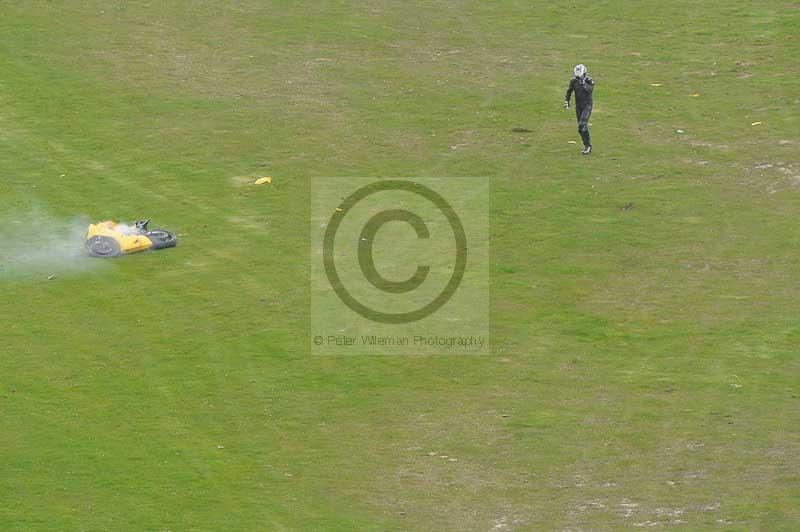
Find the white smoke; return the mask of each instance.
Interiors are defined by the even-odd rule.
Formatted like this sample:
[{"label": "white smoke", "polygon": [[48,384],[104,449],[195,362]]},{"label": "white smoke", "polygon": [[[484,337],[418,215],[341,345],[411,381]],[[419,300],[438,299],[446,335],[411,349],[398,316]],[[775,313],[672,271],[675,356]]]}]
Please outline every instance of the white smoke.
[{"label": "white smoke", "polygon": [[7,276],[46,273],[54,275],[88,269],[96,265],[97,261],[91,259],[85,251],[84,242],[89,223],[88,218],[76,217],[69,219],[58,219],[38,212],[20,213],[11,213],[0,215],[0,279]]}]

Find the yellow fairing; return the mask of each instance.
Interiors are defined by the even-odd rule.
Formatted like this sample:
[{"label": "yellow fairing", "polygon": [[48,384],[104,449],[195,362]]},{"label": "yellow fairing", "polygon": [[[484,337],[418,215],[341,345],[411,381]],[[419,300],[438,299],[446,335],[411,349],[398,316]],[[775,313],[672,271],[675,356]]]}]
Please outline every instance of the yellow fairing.
[{"label": "yellow fairing", "polygon": [[147,237],[143,235],[127,235],[118,238],[121,248],[122,254],[142,251],[151,248],[153,245],[152,241]]},{"label": "yellow fairing", "polygon": [[87,236],[87,240],[95,236],[102,236],[112,238],[119,244],[121,253],[126,254],[146,250],[152,247],[153,243],[148,237],[143,235],[131,234],[127,226],[111,221],[107,221],[89,225]]}]

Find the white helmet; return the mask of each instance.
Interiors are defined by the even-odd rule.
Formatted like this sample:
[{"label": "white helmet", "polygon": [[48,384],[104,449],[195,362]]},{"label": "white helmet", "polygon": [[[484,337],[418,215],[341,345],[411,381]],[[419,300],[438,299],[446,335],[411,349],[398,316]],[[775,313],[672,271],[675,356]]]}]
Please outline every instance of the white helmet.
[{"label": "white helmet", "polygon": [[581,64],[579,64],[574,67],[573,72],[575,77],[578,78],[582,78],[586,76],[587,72],[585,65]]}]

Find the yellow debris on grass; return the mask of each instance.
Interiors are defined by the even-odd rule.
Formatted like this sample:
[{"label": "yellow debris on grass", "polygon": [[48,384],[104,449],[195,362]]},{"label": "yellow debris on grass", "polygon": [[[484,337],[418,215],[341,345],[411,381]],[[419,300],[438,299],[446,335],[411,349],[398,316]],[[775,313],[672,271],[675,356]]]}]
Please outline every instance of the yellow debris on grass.
[{"label": "yellow debris on grass", "polygon": [[271,184],[272,180],[272,176],[268,176],[257,179],[254,183],[254,184],[258,185],[267,184]]}]

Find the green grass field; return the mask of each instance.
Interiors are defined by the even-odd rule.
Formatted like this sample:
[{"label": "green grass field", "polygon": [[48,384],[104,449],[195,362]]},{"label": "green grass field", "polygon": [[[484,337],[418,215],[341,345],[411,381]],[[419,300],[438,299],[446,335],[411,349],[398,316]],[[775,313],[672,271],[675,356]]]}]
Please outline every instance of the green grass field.
[{"label": "green grass field", "polygon": [[[461,531],[662,529],[791,531],[800,529],[800,155],[800,3],[781,0],[757,2],[498,2],[280,1],[192,2],[0,0],[0,465],[0,530],[290,530]],[[491,178],[491,356],[313,356],[309,354],[309,179],[318,176],[486,176]],[[86,220],[143,218],[182,234],[179,248],[106,262],[66,258],[55,236]],[[573,112],[560,108],[572,66],[582,61],[596,81],[592,156],[581,158]],[[262,174],[275,177],[268,187],[249,184]]]}]

